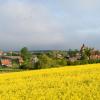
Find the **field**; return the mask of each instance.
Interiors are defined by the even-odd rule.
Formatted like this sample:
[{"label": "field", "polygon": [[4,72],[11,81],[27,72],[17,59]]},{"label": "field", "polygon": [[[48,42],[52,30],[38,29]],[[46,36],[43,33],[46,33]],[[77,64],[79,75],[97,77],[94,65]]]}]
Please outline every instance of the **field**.
[{"label": "field", "polygon": [[10,73],[0,74],[0,100],[100,100],[100,64],[94,64],[92,65],[88,65],[74,66],[57,68],[47,69],[42,70],[30,71],[16,72]]}]

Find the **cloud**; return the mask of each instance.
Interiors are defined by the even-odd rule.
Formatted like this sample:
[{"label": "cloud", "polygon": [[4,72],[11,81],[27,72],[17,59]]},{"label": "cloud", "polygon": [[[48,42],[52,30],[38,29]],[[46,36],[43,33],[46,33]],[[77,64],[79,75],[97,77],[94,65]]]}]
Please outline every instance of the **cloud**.
[{"label": "cloud", "polygon": [[99,0],[80,0],[80,8],[83,10],[90,10],[88,11],[93,10],[95,10],[100,6],[98,5],[100,2]]},{"label": "cloud", "polygon": [[[46,7],[43,5],[34,3],[30,4],[27,4],[24,2],[19,1],[8,0],[10,2],[7,2],[0,6],[0,11],[2,24],[4,25],[8,32],[9,31],[15,31],[16,29],[16,32],[24,31],[25,33],[29,32],[30,34],[30,32],[39,33],[45,33],[49,32],[53,33],[58,32],[60,31],[62,27],[59,22],[60,21],[56,20],[55,16],[52,16],[52,11],[51,11]],[[1,26],[2,28],[2,25]]]},{"label": "cloud", "polygon": [[79,48],[81,44],[85,42],[87,44],[94,45],[95,44],[97,48],[97,45],[98,41],[100,41],[98,38],[96,41],[96,38],[100,37],[100,18],[99,9],[100,7],[98,5],[100,2],[97,0],[49,0],[51,1],[43,0],[7,0],[0,2],[0,47],[4,49],[15,48],[13,49],[18,49],[24,46],[28,46],[31,49],[60,49]]},{"label": "cloud", "polygon": [[92,11],[96,11],[98,9],[99,11],[100,8],[99,3],[100,5],[100,0],[59,0],[59,5],[66,11],[70,11],[68,10],[72,11],[76,11],[74,10],[81,11],[87,11],[91,12]]},{"label": "cloud", "polygon": [[[63,42],[64,41],[64,37],[62,33],[63,31],[62,27],[58,21],[52,16],[51,15],[52,12],[47,8],[40,4],[28,4],[24,2],[24,3],[20,1],[12,1],[12,0],[9,2],[7,2],[0,6],[0,13],[1,17],[0,17],[2,24],[0,24],[0,41],[4,41],[4,37],[7,42],[8,40],[7,44],[9,44],[9,48],[10,47],[15,44],[20,44],[21,46],[26,45],[42,45],[44,46],[48,44],[49,45],[58,44]],[[6,46],[6,43],[4,43],[2,44]]]}]

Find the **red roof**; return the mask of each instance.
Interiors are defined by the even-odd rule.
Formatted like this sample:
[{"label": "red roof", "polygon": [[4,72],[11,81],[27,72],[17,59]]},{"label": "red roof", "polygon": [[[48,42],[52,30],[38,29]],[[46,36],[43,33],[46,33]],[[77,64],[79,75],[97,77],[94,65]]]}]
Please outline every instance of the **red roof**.
[{"label": "red roof", "polygon": [[1,61],[1,65],[10,66],[11,64],[11,60],[7,59],[2,59]]}]

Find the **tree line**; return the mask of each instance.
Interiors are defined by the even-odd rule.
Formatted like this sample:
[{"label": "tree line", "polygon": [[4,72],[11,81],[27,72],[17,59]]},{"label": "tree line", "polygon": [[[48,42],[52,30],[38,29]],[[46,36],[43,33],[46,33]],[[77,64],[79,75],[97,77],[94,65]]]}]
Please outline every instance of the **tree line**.
[{"label": "tree line", "polygon": [[[80,51],[76,49],[74,50],[69,49],[68,51],[60,51],[54,50],[46,52],[43,52],[39,54],[35,54],[30,52],[27,47],[25,47],[21,49],[20,54],[23,59],[24,62],[21,64],[19,68],[22,69],[42,69],[56,67],[66,66],[75,65],[91,64],[94,63],[100,63],[100,59],[90,59],[91,53],[92,48],[85,48],[84,51]],[[74,57],[75,58],[78,53],[80,58],[74,61],[69,60]],[[37,57],[37,61],[36,58],[32,57],[35,55]],[[98,50],[97,53],[100,53]]]}]

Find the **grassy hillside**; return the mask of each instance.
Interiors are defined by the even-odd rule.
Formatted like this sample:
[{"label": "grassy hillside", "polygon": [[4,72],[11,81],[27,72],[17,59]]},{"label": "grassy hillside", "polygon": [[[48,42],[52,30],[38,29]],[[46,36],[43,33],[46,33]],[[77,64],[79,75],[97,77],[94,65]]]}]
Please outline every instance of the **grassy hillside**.
[{"label": "grassy hillside", "polygon": [[100,100],[100,64],[93,64],[93,65],[75,66],[71,67],[67,67],[50,69],[41,70],[33,71],[18,72],[14,73],[10,73],[0,74],[0,100]]}]

